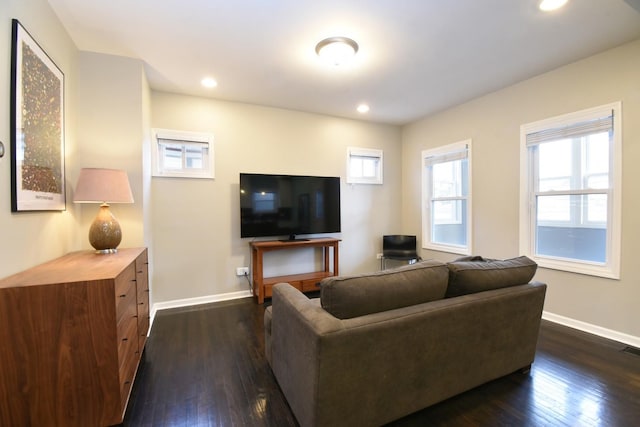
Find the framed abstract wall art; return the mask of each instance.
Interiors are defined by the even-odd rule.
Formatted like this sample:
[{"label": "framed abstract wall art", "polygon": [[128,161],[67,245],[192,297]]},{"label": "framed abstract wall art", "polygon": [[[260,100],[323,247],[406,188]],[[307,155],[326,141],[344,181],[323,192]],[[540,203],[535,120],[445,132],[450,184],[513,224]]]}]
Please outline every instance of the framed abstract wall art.
[{"label": "framed abstract wall art", "polygon": [[66,209],[64,151],[64,74],[18,21],[14,19],[12,25],[11,90],[11,159],[12,211],[56,211]]}]

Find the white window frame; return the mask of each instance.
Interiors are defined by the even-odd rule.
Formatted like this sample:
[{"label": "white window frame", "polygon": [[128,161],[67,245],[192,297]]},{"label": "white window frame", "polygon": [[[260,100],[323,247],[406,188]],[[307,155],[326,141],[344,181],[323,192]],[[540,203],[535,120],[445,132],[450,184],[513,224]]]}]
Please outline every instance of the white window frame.
[{"label": "white window frame", "polygon": [[[347,147],[347,183],[352,184],[383,184],[383,151],[378,149],[374,149],[354,147]],[[374,176],[365,176],[357,175],[353,169],[352,164],[352,160],[372,160],[376,162]]]},{"label": "white window frame", "polygon": [[[520,129],[520,184],[520,225],[519,229],[520,251],[538,263],[540,267],[614,279],[620,279],[621,237],[621,230],[622,212],[621,205],[622,183],[622,109],[621,102],[615,102],[522,125]],[[560,258],[549,256],[539,256],[535,254],[535,199],[536,195],[534,186],[533,151],[527,147],[527,135],[547,130],[556,129],[605,117],[613,112],[612,123],[613,127],[612,148],[609,160],[610,165],[609,170],[610,186],[606,191],[608,196],[608,223],[603,228],[607,227],[606,254],[606,261],[601,263]]]},{"label": "white window frame", "polygon": [[[195,132],[161,129],[153,129],[152,156],[152,176],[157,177],[188,178],[211,179],[215,179],[215,159],[213,143],[213,138],[212,134]],[[164,141],[171,141],[182,145],[183,150],[182,155],[182,160],[183,164],[182,168],[164,168],[161,156]],[[186,159],[185,154],[188,146],[199,146],[202,145],[207,149],[208,154],[204,160],[202,169],[189,168],[185,166]]]},{"label": "white window frame", "polygon": [[[470,139],[431,149],[422,151],[421,156],[422,184],[422,248],[457,254],[468,255],[472,252],[472,167],[472,140]],[[431,174],[426,166],[429,159],[436,157],[442,157],[442,161],[448,161],[447,157],[455,156],[466,150],[467,166],[467,178],[468,191],[466,196],[455,197],[455,200],[466,200],[467,206],[466,219],[466,245],[460,245],[444,244],[432,241],[432,216],[431,207],[433,199],[431,192],[432,188],[431,181]]]}]

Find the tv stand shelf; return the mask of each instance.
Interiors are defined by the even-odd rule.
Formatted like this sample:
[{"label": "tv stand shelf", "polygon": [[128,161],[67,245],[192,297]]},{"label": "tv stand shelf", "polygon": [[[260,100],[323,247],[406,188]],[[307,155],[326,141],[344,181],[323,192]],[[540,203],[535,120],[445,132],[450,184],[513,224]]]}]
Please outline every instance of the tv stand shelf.
[{"label": "tv stand shelf", "polygon": [[[266,298],[270,298],[272,294],[272,286],[281,282],[286,282],[297,288],[303,292],[319,291],[318,283],[326,277],[334,276],[339,274],[338,261],[338,244],[341,239],[329,238],[313,238],[315,239],[283,241],[278,240],[270,241],[256,241],[250,243],[252,251],[253,285],[253,293],[256,298],[258,303],[262,304]],[[287,250],[302,249],[305,248],[323,248],[323,270],[298,274],[269,277],[265,278],[263,274],[263,256],[265,252],[281,250]],[[330,257],[330,248],[333,248],[333,268],[331,268]]]}]

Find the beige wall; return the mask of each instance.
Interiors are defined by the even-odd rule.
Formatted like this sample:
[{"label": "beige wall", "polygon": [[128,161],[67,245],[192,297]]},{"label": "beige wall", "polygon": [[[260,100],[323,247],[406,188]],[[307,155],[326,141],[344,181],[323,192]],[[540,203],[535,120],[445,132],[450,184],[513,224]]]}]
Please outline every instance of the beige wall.
[{"label": "beige wall", "polygon": [[[78,51],[46,1],[40,0],[10,0],[0,6],[0,36],[8,49],[11,45],[11,18],[17,18],[65,74],[65,163],[67,194],[67,210],[63,212],[46,212],[10,213],[10,181],[11,173],[9,151],[0,161],[0,172],[4,185],[0,185],[0,223],[2,227],[2,244],[0,248],[0,278],[60,256],[70,251],[90,248],[87,237],[89,225],[97,213],[98,205],[75,205],[72,200],[79,169],[83,167],[109,167],[127,170],[136,202],[132,205],[113,205],[112,210],[120,220],[123,230],[123,246],[145,246],[143,213],[144,199],[143,149],[148,146],[150,115],[150,97],[142,62],[138,60]],[[0,138],[8,152],[10,143],[9,102],[0,103]],[[0,97],[8,101],[10,97],[10,56],[8,50],[0,71]],[[149,191],[149,178],[146,182],[147,195]]]},{"label": "beige wall", "polygon": [[[76,105],[73,95],[76,76],[75,69],[77,50],[46,1],[42,0],[3,0],[0,4],[0,42],[2,54],[0,60],[0,139],[4,144],[6,152],[0,162],[0,278],[56,257],[77,248],[79,237],[74,217],[76,210],[69,198],[71,185],[75,185],[76,173],[70,167],[75,161],[77,147],[74,129]],[[11,213],[11,196],[10,185],[11,179],[10,154],[10,79],[11,21],[16,18],[47,53],[65,75],[65,137],[67,201],[67,212],[45,212]]]},{"label": "beige wall", "polygon": [[[148,113],[144,111],[149,107],[145,102],[146,80],[143,73],[143,64],[140,60],[80,51],[78,63],[78,92],[77,135],[79,146],[77,162],[71,168],[77,171],[85,167],[99,167],[121,169],[127,171],[134,199],[134,204],[112,204],[110,209],[120,223],[123,235],[121,247],[145,246],[143,212],[144,203],[143,152],[146,131],[143,126]],[[83,249],[91,249],[87,236],[90,225],[98,211],[98,204],[82,204],[79,226],[83,235],[81,244]]]},{"label": "beige wall", "polygon": [[[342,233],[334,235],[342,239],[340,246],[340,272],[349,273],[375,270],[379,265],[374,255],[381,250],[381,235],[400,231],[400,165],[401,160],[400,129],[396,127],[244,104],[152,92],[152,124],[157,128],[213,133],[215,154],[215,180],[152,178],[151,223],[155,263],[154,286],[154,301],[159,302],[184,298],[193,298],[249,290],[246,280],[235,276],[235,267],[250,266],[249,239],[241,239],[239,225],[239,172],[342,176]],[[346,152],[348,146],[384,149],[384,185],[347,185],[344,180],[346,169]],[[272,254],[265,261],[270,275],[300,272],[314,265],[314,255],[304,252],[287,254]]]},{"label": "beige wall", "polygon": [[[0,160],[0,237],[0,276],[5,276],[79,248],[89,248],[85,233],[98,207],[73,205],[71,198],[80,167],[101,166],[128,170],[136,204],[112,206],[123,226],[123,246],[148,245],[151,253],[153,301],[160,302],[247,290],[246,281],[234,275],[236,266],[249,266],[248,239],[239,239],[238,178],[239,171],[345,176],[347,145],[384,149],[384,186],[342,185],[341,273],[354,273],[375,270],[382,234],[405,233],[420,234],[420,150],[469,138],[473,138],[474,253],[501,258],[518,255],[519,126],[524,123],[619,100],[623,102],[623,203],[622,278],[618,281],[541,269],[536,278],[550,283],[545,309],[551,318],[627,341],[629,337],[640,340],[638,305],[640,298],[640,275],[635,268],[635,255],[640,252],[640,231],[638,186],[640,151],[640,40],[608,51],[418,121],[403,128],[236,103],[151,92],[146,83],[143,64],[138,60],[83,52],[79,53],[45,0],[4,0],[0,5],[0,41],[7,49],[0,68],[0,99],[9,100],[11,18],[18,18],[65,74],[67,212],[10,213],[10,153]],[[216,180],[149,178],[150,127],[209,132],[215,136]],[[277,255],[268,260],[272,274],[316,264],[317,259],[304,253],[289,257]],[[0,139],[9,149],[9,102],[0,103]],[[424,256],[447,260],[455,255],[425,251]]]},{"label": "beige wall", "polygon": [[[640,208],[640,170],[637,166],[640,160],[640,40],[531,79],[424,119],[403,128],[403,173],[405,209],[403,219],[406,228],[420,229],[420,150],[471,138],[473,142],[472,172],[473,210],[473,253],[496,258],[519,256],[519,128],[522,124],[616,101],[622,101],[623,115],[623,223],[621,280],[611,280],[539,268],[536,278],[549,284],[545,310],[554,319],[596,332],[628,334],[640,340],[640,274],[635,259],[640,250],[640,217],[637,213]],[[424,250],[424,256],[448,260],[457,256]]]}]

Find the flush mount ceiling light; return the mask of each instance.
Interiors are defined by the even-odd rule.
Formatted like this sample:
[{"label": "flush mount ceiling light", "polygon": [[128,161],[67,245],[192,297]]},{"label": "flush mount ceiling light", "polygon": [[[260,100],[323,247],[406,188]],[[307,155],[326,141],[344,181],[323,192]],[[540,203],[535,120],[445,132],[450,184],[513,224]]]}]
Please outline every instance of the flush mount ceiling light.
[{"label": "flush mount ceiling light", "polygon": [[337,66],[342,65],[348,62],[354,57],[358,50],[358,44],[352,39],[345,37],[330,37],[319,42],[316,46],[315,50],[319,57],[329,64]]},{"label": "flush mount ceiling light", "polygon": [[539,4],[539,9],[543,11],[551,11],[556,10],[564,6],[568,1],[569,0],[542,0]]}]

